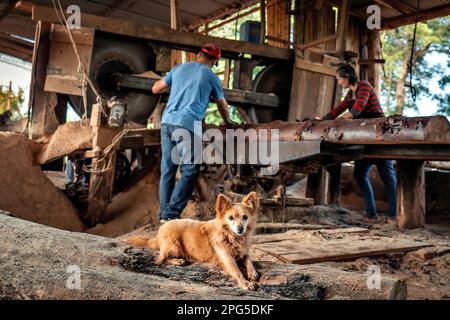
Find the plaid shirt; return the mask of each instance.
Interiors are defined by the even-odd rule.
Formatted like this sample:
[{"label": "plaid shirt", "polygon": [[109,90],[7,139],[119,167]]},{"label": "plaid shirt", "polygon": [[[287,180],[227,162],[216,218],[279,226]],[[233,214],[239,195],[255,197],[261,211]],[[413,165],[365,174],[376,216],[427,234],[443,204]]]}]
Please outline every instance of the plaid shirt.
[{"label": "plaid shirt", "polygon": [[357,99],[352,100],[352,92],[350,89],[342,102],[336,107],[331,110],[324,118],[328,120],[336,118],[338,116],[347,109],[351,112],[354,118],[375,118],[384,116],[383,111],[380,104],[376,94],[373,88],[369,82],[365,81],[359,81],[357,89],[355,95]]}]

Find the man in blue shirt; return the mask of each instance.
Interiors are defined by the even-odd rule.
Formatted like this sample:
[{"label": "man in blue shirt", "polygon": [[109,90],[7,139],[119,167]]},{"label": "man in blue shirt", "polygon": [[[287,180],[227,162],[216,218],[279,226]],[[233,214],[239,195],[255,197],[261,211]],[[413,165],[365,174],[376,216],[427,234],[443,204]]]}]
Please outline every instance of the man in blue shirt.
[{"label": "man in blue shirt", "polygon": [[[221,57],[220,49],[211,44],[206,44],[197,55],[197,61],[185,63],[176,66],[162,79],[155,83],[152,89],[153,94],[161,94],[170,87],[170,93],[168,103],[163,114],[161,124],[161,145],[162,151],[160,189],[160,223],[179,218],[193,192],[199,169],[199,164],[194,161],[194,123],[204,119],[211,96],[216,100],[219,112],[226,124],[231,123],[227,109],[228,105],[224,97],[221,82],[211,69]],[[179,129],[187,130],[190,136],[190,144],[171,140]],[[178,155],[182,160],[180,167],[181,177],[175,185],[175,178],[178,167],[172,160],[172,151],[175,147]]]}]

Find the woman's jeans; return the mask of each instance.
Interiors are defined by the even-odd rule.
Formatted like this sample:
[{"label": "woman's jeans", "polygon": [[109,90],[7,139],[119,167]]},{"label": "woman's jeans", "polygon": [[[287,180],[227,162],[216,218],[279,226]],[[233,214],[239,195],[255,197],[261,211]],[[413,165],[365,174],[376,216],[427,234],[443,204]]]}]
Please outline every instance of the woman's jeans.
[{"label": "woman's jeans", "polygon": [[[179,126],[165,124],[161,124],[161,143],[162,153],[160,171],[161,169],[160,186],[160,219],[165,220],[178,219],[184,209],[194,190],[197,177],[199,170],[199,164],[194,163],[194,134],[190,131]],[[178,129],[190,134],[190,144],[188,140],[183,142],[177,141],[172,141],[172,135]],[[175,185],[175,180],[178,166],[180,166],[181,177]],[[175,155],[175,159],[172,159],[172,149]],[[181,163],[175,163],[172,161],[178,162],[181,160]]]},{"label": "woman's jeans", "polygon": [[389,210],[388,212],[390,217],[396,217],[396,188],[397,182],[392,160],[374,159],[365,159],[361,160],[355,161],[354,173],[354,177],[363,195],[365,204],[365,208],[368,218],[375,218],[377,215],[373,190],[369,178],[369,172],[373,164],[376,165],[380,176],[385,186],[385,190],[388,202]]}]

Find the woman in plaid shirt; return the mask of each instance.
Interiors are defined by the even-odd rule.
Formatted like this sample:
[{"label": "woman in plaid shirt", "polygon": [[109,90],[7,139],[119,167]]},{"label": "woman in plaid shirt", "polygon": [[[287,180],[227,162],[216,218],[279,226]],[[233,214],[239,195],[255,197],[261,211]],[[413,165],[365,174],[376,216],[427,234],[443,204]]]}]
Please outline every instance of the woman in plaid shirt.
[{"label": "woman in plaid shirt", "polygon": [[[359,81],[354,68],[348,64],[341,64],[336,71],[336,78],[340,86],[345,89],[350,88],[343,101],[326,115],[322,120],[329,120],[334,119],[342,114],[341,119],[375,118],[384,116],[382,109],[377,96],[371,84],[366,81]],[[389,206],[388,218],[392,220],[396,220],[396,177],[392,160],[376,159],[364,159],[355,161],[354,177],[363,195],[365,203],[365,209],[367,214],[366,221],[373,222],[377,222],[378,218],[373,191],[369,177],[369,172],[373,164],[377,166],[379,174],[385,185],[387,199]],[[347,112],[343,113],[346,109]]]}]

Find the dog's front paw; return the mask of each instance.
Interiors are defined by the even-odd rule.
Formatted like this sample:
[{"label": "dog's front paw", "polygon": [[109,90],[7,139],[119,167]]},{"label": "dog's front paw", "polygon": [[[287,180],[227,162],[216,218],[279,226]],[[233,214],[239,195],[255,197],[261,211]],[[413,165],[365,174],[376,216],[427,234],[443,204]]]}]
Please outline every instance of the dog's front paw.
[{"label": "dog's front paw", "polygon": [[247,275],[249,280],[254,281],[258,281],[258,280],[260,276],[260,275],[255,268],[250,269],[252,270],[248,270]]},{"label": "dog's front paw", "polygon": [[254,283],[250,281],[245,280],[240,283],[240,287],[243,289],[252,291],[256,290],[257,285]]}]

